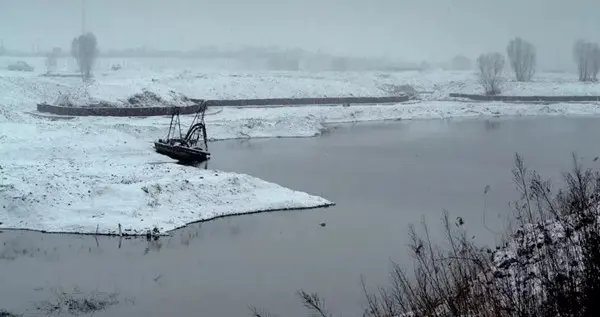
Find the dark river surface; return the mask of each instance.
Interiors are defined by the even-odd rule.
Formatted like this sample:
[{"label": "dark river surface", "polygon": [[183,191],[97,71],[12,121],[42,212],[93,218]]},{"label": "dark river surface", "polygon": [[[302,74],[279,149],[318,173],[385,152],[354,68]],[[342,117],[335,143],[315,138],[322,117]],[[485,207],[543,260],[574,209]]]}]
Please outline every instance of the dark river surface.
[{"label": "dark river surface", "polygon": [[[361,274],[369,285],[385,284],[393,260],[406,265],[412,264],[407,252],[409,223],[419,223],[424,215],[438,234],[439,222],[444,208],[454,218],[460,216],[480,243],[493,243],[498,238],[483,226],[484,215],[489,229],[500,230],[505,218],[512,213],[508,203],[517,198],[511,172],[515,152],[522,154],[528,166],[555,180],[572,166],[571,152],[576,151],[587,165],[600,153],[597,140],[600,133],[600,118],[540,118],[535,119],[519,119],[431,121],[407,121],[384,124],[364,124],[339,127],[321,137],[300,139],[267,139],[226,141],[210,144],[213,155],[209,168],[246,173],[295,189],[323,196],[338,204],[332,208],[270,213],[232,217],[189,226],[157,241],[70,235],[59,235],[7,230],[0,234],[0,308],[29,315],[37,302],[52,299],[56,292],[79,290],[83,292],[118,292],[122,302],[94,316],[250,316],[249,306],[261,307],[281,317],[307,315],[295,293],[300,289],[320,293],[335,316],[360,316],[364,303],[360,287]],[[487,184],[491,190],[484,195]]]}]

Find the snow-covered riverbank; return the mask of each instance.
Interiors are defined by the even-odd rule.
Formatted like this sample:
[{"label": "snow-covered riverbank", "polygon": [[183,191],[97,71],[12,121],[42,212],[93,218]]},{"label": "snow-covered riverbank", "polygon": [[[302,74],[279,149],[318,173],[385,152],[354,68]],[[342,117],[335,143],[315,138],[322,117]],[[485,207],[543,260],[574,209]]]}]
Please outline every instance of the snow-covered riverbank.
[{"label": "snow-covered riverbank", "polygon": [[[91,83],[83,84],[79,78],[59,77],[43,77],[33,73],[0,72],[0,209],[0,227],[72,232],[101,233],[117,233],[119,223],[125,233],[142,233],[155,227],[164,232],[192,222],[227,214],[236,214],[266,210],[316,207],[331,204],[326,199],[295,191],[245,175],[180,166],[152,151],[152,141],[165,136],[170,122],[167,117],[135,118],[80,117],[63,120],[51,120],[30,115],[37,103],[57,101],[58,97],[85,90],[84,96],[90,100],[121,102],[145,90],[163,96],[179,94],[195,98],[264,98],[287,97],[379,96],[390,95],[392,87],[407,85],[415,88],[421,100],[393,105],[316,106],[264,108],[211,108],[205,116],[210,140],[267,137],[309,137],[318,135],[333,124],[369,121],[460,118],[486,118],[508,116],[563,116],[600,115],[600,104],[559,104],[545,105],[443,101],[449,92],[472,92],[476,87],[470,72],[341,73],[275,72],[242,73],[238,72],[219,73],[198,71],[148,72],[123,69],[116,72],[100,71]],[[539,88],[535,94],[545,94],[543,87],[564,86],[566,90],[550,89],[549,94],[578,92],[594,93],[599,86],[578,84],[557,75],[543,76],[533,85]],[[192,116],[181,116],[184,130]]]},{"label": "snow-covered riverbank", "polygon": [[[176,228],[190,222],[207,219],[220,215],[245,213],[263,210],[305,208],[331,204],[327,200],[281,187],[249,176],[218,171],[208,171],[174,164],[172,160],[154,153],[151,142],[166,135],[169,119],[164,117],[142,118],[115,118],[83,117],[53,121],[4,107],[0,115],[0,198],[3,211],[0,215],[1,227],[73,232],[102,233],[117,232],[120,223],[127,232],[140,232],[157,227],[162,232]],[[332,123],[378,120],[458,118],[485,118],[501,116],[568,115],[600,115],[600,106],[593,104],[526,105],[522,104],[483,103],[422,102],[398,105],[380,106],[270,108],[233,108],[211,109],[206,119],[210,137],[214,140],[237,138],[272,137],[305,137],[318,135]],[[182,121],[184,129],[193,117],[184,115]]]},{"label": "snow-covered riverbank", "polygon": [[169,163],[162,164],[132,159],[123,159],[123,162],[73,162],[68,159],[55,158],[50,161],[39,161],[35,164],[3,162],[2,170],[3,176],[0,185],[0,199],[2,206],[0,217],[1,228],[21,228],[53,232],[116,234],[144,234],[148,231],[154,232],[155,228],[161,233],[195,222],[223,216],[265,211],[312,208],[332,204],[323,198],[296,191],[246,175],[181,166]]},{"label": "snow-covered riverbank", "polygon": [[[501,117],[547,116],[600,116],[600,104],[592,103],[560,103],[547,105],[533,104],[516,104],[497,102],[465,102],[431,101],[429,102],[412,102],[400,104],[374,106],[370,105],[356,106],[318,106],[262,108],[235,108],[231,107],[213,108],[207,111],[206,120],[210,140],[217,140],[244,138],[273,137],[310,137],[318,135],[332,125],[343,123],[354,123],[370,121],[439,119],[485,119]],[[165,117],[137,118],[99,117],[78,117],[67,121],[61,121],[60,125],[72,126],[85,131],[94,128],[116,130],[144,138],[146,141],[165,136],[170,120]],[[36,119],[28,114],[0,108],[0,120],[15,120],[23,122],[51,122],[46,119]],[[181,116],[183,128],[191,121],[193,116]]]},{"label": "snow-covered riverbank", "polygon": [[[153,137],[140,133],[127,133],[122,123],[104,127],[101,123],[59,121],[49,122],[43,119],[29,119],[15,122],[0,122],[0,228],[21,228],[59,232],[97,233],[117,233],[120,224],[124,233],[141,234],[156,227],[161,232],[171,230],[191,222],[209,219],[218,216],[272,210],[318,207],[332,204],[328,200],[282,187],[247,175],[208,170],[178,165],[168,158],[155,153],[152,146]],[[161,128],[156,128],[157,135],[166,132]]]}]

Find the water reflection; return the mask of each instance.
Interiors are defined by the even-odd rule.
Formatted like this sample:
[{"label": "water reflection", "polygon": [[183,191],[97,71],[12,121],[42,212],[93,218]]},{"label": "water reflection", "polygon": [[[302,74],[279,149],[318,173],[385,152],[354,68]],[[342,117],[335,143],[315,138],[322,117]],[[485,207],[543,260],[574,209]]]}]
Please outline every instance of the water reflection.
[{"label": "water reflection", "polygon": [[[150,253],[158,253],[166,247],[173,249],[181,246],[190,247],[194,242],[204,239],[206,231],[210,230],[211,236],[227,234],[230,238],[238,238],[243,232],[239,223],[232,223],[226,220],[212,220],[208,222],[195,223],[169,233],[168,235],[147,237],[143,236],[122,236],[88,235],[47,234],[33,231],[4,230],[0,236],[0,261],[13,261],[19,258],[24,257],[43,259],[51,261],[58,260],[61,256],[75,255],[79,256],[85,253],[98,255],[121,254],[119,250],[126,252],[133,250],[140,250],[144,256]],[[219,224],[211,224],[211,222],[222,222]],[[205,228],[206,223],[210,226]]]},{"label": "water reflection", "polygon": [[144,255],[147,255],[150,251],[154,252],[158,252],[161,250],[162,246],[162,244],[158,236],[157,238],[153,238],[147,239],[147,245],[144,251]]},{"label": "water reflection", "polygon": [[484,126],[486,131],[491,131],[496,130],[500,128],[501,124],[500,120],[485,120],[484,122]]},{"label": "water reflection", "polygon": [[201,233],[201,229],[202,225],[201,223],[196,223],[187,226],[186,228],[182,229],[177,232],[173,232],[174,235],[179,235],[179,242],[184,246],[188,247],[196,240],[200,240],[204,237]]}]

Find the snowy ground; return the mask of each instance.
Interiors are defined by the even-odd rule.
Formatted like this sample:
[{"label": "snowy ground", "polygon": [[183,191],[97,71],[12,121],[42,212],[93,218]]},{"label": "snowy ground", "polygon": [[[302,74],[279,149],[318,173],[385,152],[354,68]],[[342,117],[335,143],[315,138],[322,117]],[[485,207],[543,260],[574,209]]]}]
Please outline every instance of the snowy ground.
[{"label": "snowy ground", "polygon": [[118,234],[120,224],[124,234],[143,234],[156,228],[162,233],[196,221],[205,220],[221,216],[263,211],[310,208],[332,204],[325,199],[296,191],[246,175],[178,166],[170,163],[156,164],[135,159],[128,159],[123,162],[109,162],[105,159],[101,162],[75,162],[69,159],[57,158],[50,161],[38,160],[31,162],[3,162],[2,171],[4,175],[0,187],[0,199],[3,209],[0,215],[1,228],[22,228],[54,232],[64,232]]},{"label": "snowy ground", "polygon": [[[497,102],[477,103],[442,101],[433,101],[393,105],[371,106],[322,106],[259,108],[236,108],[226,107],[209,109],[205,119],[210,140],[220,140],[245,138],[292,137],[310,137],[319,135],[335,124],[374,121],[397,120],[445,119],[485,119],[497,117],[552,116],[600,116],[600,104],[579,103],[575,104],[561,103],[547,105],[533,104],[514,104]],[[68,120],[51,121],[20,112],[16,112],[0,108],[0,127],[7,124],[2,122],[12,122],[26,126],[55,125],[58,129],[73,130],[69,133],[80,133],[89,134],[96,130],[117,131],[137,138],[139,142],[149,142],[158,138],[165,138],[170,122],[169,117],[130,118],[108,117],[103,118],[93,117],[78,117]],[[193,119],[192,115],[181,116],[182,129],[186,129]],[[19,131],[16,124],[12,131]]]},{"label": "snowy ground", "polygon": [[[589,116],[600,115],[600,104],[574,104],[560,103],[548,105],[512,104],[498,102],[482,103],[467,103],[444,101],[432,101],[393,105],[371,106],[320,106],[269,108],[231,108],[225,107],[211,110],[214,113],[206,116],[207,129],[212,140],[220,140],[238,138],[281,137],[309,137],[318,135],[335,124],[391,120],[442,119],[483,119],[497,117],[552,116]],[[73,119],[84,124],[96,124],[141,136],[163,137],[170,121],[162,116],[154,118],[106,118],[99,122],[96,118],[81,118]],[[182,116],[182,125],[186,126],[192,120],[192,116]]]},{"label": "snowy ground", "polygon": [[[71,94],[84,88],[80,78],[72,77],[43,77],[43,60],[33,60],[36,71],[29,73],[0,71],[0,223],[0,227],[21,228],[56,231],[111,233],[117,231],[120,223],[124,232],[141,232],[156,227],[162,232],[196,221],[224,214],[246,213],[261,210],[311,207],[329,204],[325,199],[298,192],[245,175],[196,169],[173,164],[170,160],[153,152],[151,142],[166,135],[169,121],[166,117],[143,118],[109,118],[87,117],[53,121],[30,116],[37,103],[56,101],[60,94]],[[212,140],[260,137],[305,137],[318,135],[332,123],[410,119],[485,118],[502,116],[573,115],[600,115],[600,103],[539,105],[448,101],[446,96],[451,92],[477,93],[479,88],[472,72],[429,72],[367,73],[254,72],[230,70],[226,71],[181,66],[177,68],[144,67],[145,61],[122,63],[122,70],[112,71],[109,62],[99,65],[94,81],[85,87],[86,95],[92,99],[119,102],[145,89],[163,96],[173,91],[194,98],[266,98],[289,97],[376,96],[390,95],[392,86],[410,85],[420,92],[420,101],[394,105],[284,107],[280,108],[212,108],[206,118],[209,135]],[[578,83],[574,74],[539,74],[534,83],[522,84],[506,83],[505,93],[537,95],[600,94],[600,85]],[[181,116],[185,128],[191,120],[191,116]],[[68,73],[70,67],[62,67],[61,72]]]},{"label": "snowy ground", "polygon": [[313,207],[332,204],[325,199],[289,189],[247,175],[199,169],[174,164],[172,160],[153,152],[151,138],[124,132],[113,126],[94,125],[84,121],[74,122],[32,120],[0,124],[0,228],[23,228],[56,232],[117,233],[119,223],[126,233],[143,233],[156,227],[163,232],[179,227],[191,222],[213,218],[217,216],[270,210]]}]

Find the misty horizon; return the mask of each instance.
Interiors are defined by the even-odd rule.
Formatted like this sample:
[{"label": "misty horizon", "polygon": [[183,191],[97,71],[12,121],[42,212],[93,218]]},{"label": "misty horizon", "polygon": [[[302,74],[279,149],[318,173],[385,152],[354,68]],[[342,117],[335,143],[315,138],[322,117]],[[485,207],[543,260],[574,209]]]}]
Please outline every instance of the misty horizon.
[{"label": "misty horizon", "polygon": [[409,61],[446,61],[455,55],[464,55],[473,59],[483,52],[496,51],[505,54],[508,41],[518,35],[536,45],[540,68],[570,68],[573,64],[572,49],[574,41],[581,39],[597,42],[600,38],[596,31],[600,28],[600,20],[595,17],[595,9],[600,8],[600,4],[589,0],[579,0],[569,3],[556,0],[503,1],[461,0],[451,1],[433,0],[387,1],[350,0],[342,2],[333,0],[277,1],[273,0],[237,1],[174,0],[170,1],[151,0],[103,1],[85,0],[85,29],[82,24],[82,0],[22,0],[18,1],[0,0],[0,38],[8,49],[30,51],[34,45],[45,51],[55,47],[68,48],[72,39],[84,30],[95,33],[101,50],[129,49],[139,47],[160,50],[191,51],[201,47],[214,46],[218,47],[269,46],[285,48],[300,48],[308,51],[355,57],[378,57]]}]

